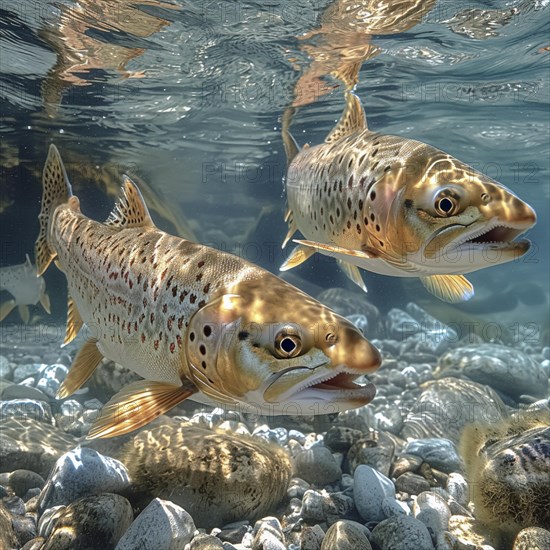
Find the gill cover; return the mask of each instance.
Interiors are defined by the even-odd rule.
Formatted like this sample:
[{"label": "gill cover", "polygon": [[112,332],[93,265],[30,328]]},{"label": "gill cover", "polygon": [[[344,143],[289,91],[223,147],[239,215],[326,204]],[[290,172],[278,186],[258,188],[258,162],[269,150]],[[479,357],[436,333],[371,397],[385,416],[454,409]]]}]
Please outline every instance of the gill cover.
[{"label": "gill cover", "polygon": [[225,361],[227,353],[221,353],[225,356],[220,359],[220,353],[222,349],[226,352],[231,346],[239,325],[240,313],[239,303],[243,300],[238,294],[226,294],[208,303],[194,314],[189,323],[184,345],[185,355],[192,379],[204,393],[220,401],[233,402],[225,392],[220,391],[215,388],[221,388],[221,380],[219,379],[218,368],[220,360]]}]

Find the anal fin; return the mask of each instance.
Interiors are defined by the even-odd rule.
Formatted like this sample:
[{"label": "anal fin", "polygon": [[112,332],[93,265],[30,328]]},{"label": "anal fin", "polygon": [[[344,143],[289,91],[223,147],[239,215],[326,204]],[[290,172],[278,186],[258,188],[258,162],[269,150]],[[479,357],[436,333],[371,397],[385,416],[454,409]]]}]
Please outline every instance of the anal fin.
[{"label": "anal fin", "polygon": [[64,341],[62,347],[70,343],[77,335],[83,325],[82,319],[74,301],[71,296],[68,296],[68,307],[67,316],[66,333]]},{"label": "anal fin", "polygon": [[93,425],[86,439],[112,437],[122,435],[137,429],[163,414],[198,391],[197,387],[189,381],[185,380],[181,386],[159,382],[144,380],[128,385],[113,397],[103,408],[100,416]]},{"label": "anal fin", "polygon": [[286,271],[298,266],[312,256],[316,251],[315,249],[307,246],[299,245],[294,248],[290,255],[280,267],[280,271]]},{"label": "anal fin", "polygon": [[25,324],[28,324],[30,319],[30,313],[29,309],[27,305],[19,305],[18,307],[18,311],[20,315],[21,318]]},{"label": "anal fin", "polygon": [[16,304],[15,300],[11,299],[1,304],[0,309],[0,321],[3,321],[9,314],[14,308]]},{"label": "anal fin", "polygon": [[428,291],[443,301],[450,303],[457,303],[469,300],[474,296],[474,289],[472,284],[462,275],[434,275],[419,278]]},{"label": "anal fin", "polygon": [[349,279],[362,289],[365,292],[367,292],[367,288],[364,282],[359,269],[356,265],[352,264],[341,259],[336,259],[339,265]]},{"label": "anal fin", "polygon": [[97,340],[93,339],[89,339],[78,352],[74,360],[67,376],[60,386],[56,395],[56,399],[64,399],[70,396],[81,387],[90,377],[103,358],[103,356],[97,347]]},{"label": "anal fin", "polygon": [[46,291],[43,291],[40,296],[40,302],[45,311],[49,314],[51,314],[51,309],[50,300],[48,295]]}]

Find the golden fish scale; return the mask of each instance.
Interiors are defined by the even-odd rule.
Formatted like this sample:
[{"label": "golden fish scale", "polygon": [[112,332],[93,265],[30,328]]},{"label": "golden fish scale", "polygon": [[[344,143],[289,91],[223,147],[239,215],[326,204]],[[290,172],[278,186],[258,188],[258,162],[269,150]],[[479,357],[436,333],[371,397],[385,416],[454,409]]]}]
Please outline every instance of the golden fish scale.
[{"label": "golden fish scale", "polygon": [[[258,276],[253,268],[248,269],[238,257],[218,254],[207,247],[169,235],[155,228],[143,227],[121,229],[93,221],[65,207],[59,207],[53,219],[54,234],[52,242],[58,255],[59,262],[68,279],[69,291],[90,331],[90,336],[98,338],[98,345],[106,356],[132,366],[139,374],[151,379],[170,381],[177,384],[185,373],[181,350],[186,328],[193,313],[217,296],[225,293],[227,285]],[[146,365],[147,373],[139,369],[138,365]]]}]

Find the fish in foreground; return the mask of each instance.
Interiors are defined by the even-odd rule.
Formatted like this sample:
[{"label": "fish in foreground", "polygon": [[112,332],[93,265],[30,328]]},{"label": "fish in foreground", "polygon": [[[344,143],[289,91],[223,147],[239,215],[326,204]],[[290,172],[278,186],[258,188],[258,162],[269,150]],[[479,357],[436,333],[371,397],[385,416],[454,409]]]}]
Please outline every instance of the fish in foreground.
[{"label": "fish in foreground", "polygon": [[66,398],[83,385],[104,356],[131,369],[146,379],[126,386],[106,404],[99,419],[93,425],[88,438],[120,435],[139,428],[187,398],[205,403],[239,407],[265,414],[321,414],[361,406],[371,401],[376,391],[372,384],[358,385],[354,380],[377,369],[381,361],[379,353],[352,323],[272,274],[240,258],[169,234],[155,227],[137,186],[124,176],[123,194],[105,223],[95,221],[81,214],[78,197],[74,196],[57,149],[52,144],[43,173],[43,196],[36,250],[38,271],[41,275],[53,260],[66,275],[69,289],[68,316],[65,343],[71,342],[85,322],[90,336],[76,356],[69,373],[60,388],[57,398]]},{"label": "fish in foreground", "polygon": [[13,298],[6,301],[0,305],[0,321],[4,320],[15,307],[17,307],[22,320],[26,325],[30,318],[29,305],[36,305],[39,301],[47,313],[50,314],[50,302],[49,297],[46,291],[45,282],[42,277],[37,277],[37,271],[27,255],[26,260],[23,264],[8,266],[0,268],[0,290],[5,290],[11,294]]},{"label": "fish in foreground", "polygon": [[298,229],[304,237],[281,267],[282,271],[296,267],[316,252],[335,257],[348,276],[365,291],[365,286],[358,268],[390,276],[419,277],[426,288],[440,299],[451,303],[466,300],[473,296],[473,287],[463,274],[516,259],[527,253],[531,242],[516,239],[536,223],[535,211],[505,187],[444,152],[424,143],[396,136],[379,134],[368,130],[365,115],[359,99],[350,91],[346,96],[346,107],[340,120],[322,144],[299,150],[287,128],[282,132],[289,163],[286,185],[288,204],[286,219],[289,229],[283,248]]}]

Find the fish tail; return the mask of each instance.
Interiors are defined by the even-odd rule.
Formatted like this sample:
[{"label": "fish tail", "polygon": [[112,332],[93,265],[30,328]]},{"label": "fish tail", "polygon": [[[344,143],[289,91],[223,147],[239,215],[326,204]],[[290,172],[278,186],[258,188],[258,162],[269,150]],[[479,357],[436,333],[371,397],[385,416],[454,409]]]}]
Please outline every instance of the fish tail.
[{"label": "fish tail", "polygon": [[42,275],[56,256],[56,252],[48,241],[48,234],[50,219],[57,206],[66,203],[72,195],[72,189],[59,153],[54,144],[50,145],[48,156],[43,171],[42,180],[43,192],[39,217],[40,229],[38,237],[35,244],[35,259],[37,270],[37,276]]}]

